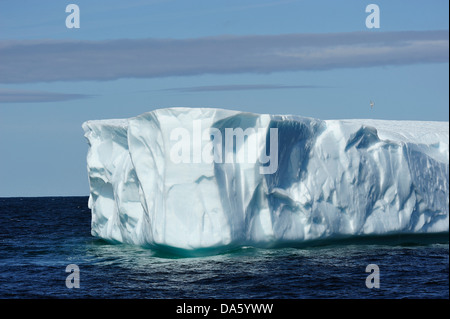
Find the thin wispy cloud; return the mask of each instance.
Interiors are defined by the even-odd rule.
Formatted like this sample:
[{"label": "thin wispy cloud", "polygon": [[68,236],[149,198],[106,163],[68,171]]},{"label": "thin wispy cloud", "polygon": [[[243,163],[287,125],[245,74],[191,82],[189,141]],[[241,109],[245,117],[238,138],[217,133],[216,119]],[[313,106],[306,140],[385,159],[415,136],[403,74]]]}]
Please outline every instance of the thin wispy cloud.
[{"label": "thin wispy cloud", "polygon": [[80,94],[72,94],[58,93],[37,91],[21,90],[17,90],[0,88],[0,103],[27,103],[50,102],[59,102],[72,100],[86,98],[90,96]]},{"label": "thin wispy cloud", "polygon": [[265,73],[285,71],[322,70],[416,64],[421,63],[440,63],[449,61],[449,31],[406,31],[404,32],[357,32],[347,33],[268,35],[250,36],[225,36],[191,39],[126,39],[106,41],[60,41],[54,40],[0,41],[0,83],[21,83],[63,81],[82,81],[89,80],[100,81],[124,78],[151,78],[208,74]]},{"label": "thin wispy cloud", "polygon": [[306,89],[329,88],[325,86],[309,85],[287,85],[265,84],[236,84],[234,85],[223,85],[205,86],[183,87],[165,89],[165,91],[172,91],[189,93],[190,92],[206,92],[229,91],[236,91],[259,90],[269,90],[292,89]]}]

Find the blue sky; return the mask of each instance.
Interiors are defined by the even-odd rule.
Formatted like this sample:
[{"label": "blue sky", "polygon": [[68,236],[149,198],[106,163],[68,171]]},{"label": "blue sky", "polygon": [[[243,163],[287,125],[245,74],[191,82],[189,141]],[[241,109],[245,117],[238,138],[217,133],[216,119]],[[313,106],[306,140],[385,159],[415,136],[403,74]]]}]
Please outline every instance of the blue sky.
[{"label": "blue sky", "polygon": [[[86,167],[87,145],[80,125],[86,120],[130,117],[158,108],[177,106],[202,107],[216,107],[263,113],[294,114],[324,119],[365,118],[408,120],[449,121],[448,12],[449,1],[366,1],[356,0],[334,1],[259,0],[221,1],[210,0],[170,1],[32,1],[0,1],[0,196],[44,196],[89,195]],[[80,9],[80,29],[66,29],[66,5],[76,3]],[[380,29],[366,29],[366,5],[376,3],[380,9]],[[369,100],[375,101],[375,107],[370,109]]]}]

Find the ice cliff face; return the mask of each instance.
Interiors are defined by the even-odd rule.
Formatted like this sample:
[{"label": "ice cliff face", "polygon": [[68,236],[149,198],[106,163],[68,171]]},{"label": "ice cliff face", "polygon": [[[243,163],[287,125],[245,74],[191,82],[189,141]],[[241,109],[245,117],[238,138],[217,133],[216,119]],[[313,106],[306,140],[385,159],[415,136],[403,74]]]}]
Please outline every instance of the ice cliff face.
[{"label": "ice cliff face", "polygon": [[324,121],[296,116],[264,115],[217,109],[172,108],[156,110],[127,120],[102,120],[84,122],[83,128],[90,147],[87,158],[90,192],[89,206],[92,210],[92,234],[106,240],[147,246],[188,250],[230,247],[244,245],[260,246],[348,236],[405,233],[449,232],[449,122],[421,122],[366,120],[342,120]]}]

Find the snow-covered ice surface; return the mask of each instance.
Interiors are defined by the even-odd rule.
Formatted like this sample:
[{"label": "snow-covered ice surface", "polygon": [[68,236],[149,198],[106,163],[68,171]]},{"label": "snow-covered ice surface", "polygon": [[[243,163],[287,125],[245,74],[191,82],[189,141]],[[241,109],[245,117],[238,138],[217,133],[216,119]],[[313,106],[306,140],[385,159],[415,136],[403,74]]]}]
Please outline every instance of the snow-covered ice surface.
[{"label": "snow-covered ice surface", "polygon": [[[449,122],[439,122],[368,120],[322,120],[296,116],[257,114],[219,109],[193,108],[171,108],[152,111],[130,119],[86,121],[83,126],[89,145],[87,160],[90,189],[89,207],[92,211],[92,235],[111,241],[168,249],[187,251],[207,249],[219,250],[247,245],[266,247],[337,238],[375,235],[449,232]],[[236,145],[232,152],[240,154],[256,141],[258,153],[269,154],[271,128],[277,128],[277,170],[272,174],[262,174],[260,168],[269,165],[256,161],[223,163],[202,160],[199,156],[213,139],[196,140],[196,124],[200,123],[202,130],[213,128],[225,135],[225,128],[252,129],[241,146]],[[190,151],[191,161],[178,163],[173,157],[173,151],[178,141],[170,135],[179,128],[191,134]],[[263,138],[255,132],[263,132]],[[229,154],[222,154],[225,159]]]}]

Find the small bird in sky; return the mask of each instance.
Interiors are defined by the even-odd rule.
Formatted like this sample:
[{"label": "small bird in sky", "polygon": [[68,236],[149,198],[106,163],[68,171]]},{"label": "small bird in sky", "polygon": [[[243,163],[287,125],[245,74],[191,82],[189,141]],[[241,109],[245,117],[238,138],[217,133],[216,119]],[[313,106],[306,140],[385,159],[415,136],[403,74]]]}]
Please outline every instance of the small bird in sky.
[{"label": "small bird in sky", "polygon": [[374,103],[373,101],[370,101],[370,105],[371,109],[373,109]]}]

